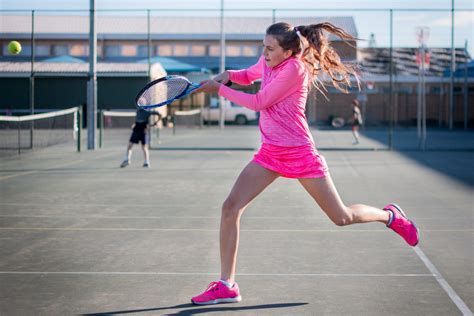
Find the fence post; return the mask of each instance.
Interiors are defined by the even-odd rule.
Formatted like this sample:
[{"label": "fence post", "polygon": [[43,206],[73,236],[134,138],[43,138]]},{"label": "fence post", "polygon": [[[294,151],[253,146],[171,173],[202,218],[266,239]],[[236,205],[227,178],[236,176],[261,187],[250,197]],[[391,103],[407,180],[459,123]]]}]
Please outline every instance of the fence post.
[{"label": "fence post", "polygon": [[152,53],[151,38],[151,24],[150,17],[151,19],[150,13],[150,9],[148,9],[147,12],[147,47],[148,67],[148,76],[150,79],[151,81],[151,57]]},{"label": "fence post", "polygon": [[[31,34],[31,60],[30,83],[30,114],[33,115],[35,110],[35,79],[34,74],[35,52],[35,10],[32,10]],[[30,149],[33,149],[34,138],[34,123],[33,119],[30,123]]]},{"label": "fence post", "polygon": [[[224,17],[224,0],[221,0],[220,24],[220,63],[219,72],[222,73],[226,70],[225,67],[225,59],[226,51],[225,42]],[[219,97],[219,109],[220,107],[219,124],[220,128],[223,129],[225,125],[225,108],[224,103],[225,101],[223,97]]]},{"label": "fence post", "polygon": [[451,130],[453,129],[454,113],[454,74],[456,66],[455,59],[454,36],[454,22],[455,17],[454,6],[454,0],[452,0],[451,15],[451,54],[450,77],[450,81],[449,104],[449,110],[448,114],[449,128]]},{"label": "fence post", "polygon": [[97,103],[97,68],[96,70],[97,62],[97,37],[95,0],[90,0],[89,17],[89,65],[87,99],[87,148],[93,151],[96,147]]},{"label": "fence post", "polygon": [[389,66],[390,70],[389,74],[390,76],[390,84],[389,105],[389,123],[388,144],[389,150],[393,150],[393,9],[390,9],[390,62]]}]

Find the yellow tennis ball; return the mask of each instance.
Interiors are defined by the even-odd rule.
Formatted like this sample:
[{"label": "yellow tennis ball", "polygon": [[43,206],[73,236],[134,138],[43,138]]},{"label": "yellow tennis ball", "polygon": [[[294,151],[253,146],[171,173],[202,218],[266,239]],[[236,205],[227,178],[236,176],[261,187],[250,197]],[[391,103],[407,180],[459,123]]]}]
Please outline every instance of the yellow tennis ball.
[{"label": "yellow tennis ball", "polygon": [[8,49],[9,53],[13,54],[15,55],[20,53],[22,48],[20,43],[16,41],[11,41],[8,45]]}]

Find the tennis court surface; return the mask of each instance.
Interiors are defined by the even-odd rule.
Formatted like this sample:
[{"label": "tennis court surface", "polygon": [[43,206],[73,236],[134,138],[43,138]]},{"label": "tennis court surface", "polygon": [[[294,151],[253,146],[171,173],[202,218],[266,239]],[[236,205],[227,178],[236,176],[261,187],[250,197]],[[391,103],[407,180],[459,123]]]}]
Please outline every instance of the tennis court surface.
[{"label": "tennis court surface", "polygon": [[[208,143],[205,150],[195,150],[196,137],[180,137],[178,131],[175,145],[171,140],[163,146],[180,150],[152,150],[150,170],[142,168],[142,153],[138,147],[134,148],[132,165],[119,169],[128,134],[112,140],[99,150],[76,153],[73,145],[59,145],[23,155],[2,158],[0,165],[0,315],[111,315],[116,314],[157,315],[232,314],[251,315],[469,315],[474,308],[473,249],[473,150],[419,152],[327,150],[322,152],[328,162],[332,176],[341,196],[347,204],[364,203],[381,207],[390,202],[398,202],[421,229],[421,241],[417,248],[408,247],[402,239],[379,223],[338,227],[330,222],[297,181],[280,178],[251,204],[242,218],[237,280],[244,300],[240,303],[214,306],[192,306],[189,298],[204,290],[208,283],[217,279],[220,267],[218,238],[220,207],[240,171],[252,157],[252,150],[210,150],[216,143]],[[250,126],[241,134],[243,147],[258,145],[258,127]],[[236,127],[222,130],[212,127],[224,140],[236,138]]]}]

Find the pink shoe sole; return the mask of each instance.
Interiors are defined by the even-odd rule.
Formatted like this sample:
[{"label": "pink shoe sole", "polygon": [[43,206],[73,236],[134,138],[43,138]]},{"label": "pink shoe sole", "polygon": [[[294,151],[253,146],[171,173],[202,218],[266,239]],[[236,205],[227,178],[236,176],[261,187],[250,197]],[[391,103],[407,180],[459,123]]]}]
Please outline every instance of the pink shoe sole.
[{"label": "pink shoe sole", "polygon": [[230,298],[225,298],[212,300],[204,302],[196,302],[192,300],[191,301],[193,304],[198,305],[211,305],[223,303],[236,303],[241,301],[242,300],[241,296],[236,296],[238,297]]}]

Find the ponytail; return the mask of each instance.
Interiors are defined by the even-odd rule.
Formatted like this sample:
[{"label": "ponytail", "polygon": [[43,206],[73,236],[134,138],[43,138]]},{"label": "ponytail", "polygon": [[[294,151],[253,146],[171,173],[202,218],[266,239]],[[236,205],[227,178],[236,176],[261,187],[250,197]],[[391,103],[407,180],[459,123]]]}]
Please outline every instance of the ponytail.
[{"label": "ponytail", "polygon": [[348,87],[351,87],[350,77],[354,76],[360,90],[359,71],[356,65],[345,63],[342,62],[340,57],[330,44],[328,38],[324,35],[323,31],[331,33],[339,37],[347,44],[353,46],[347,40],[358,40],[346,32],[342,29],[330,23],[326,22],[322,23],[295,27],[294,30],[307,42],[301,58],[306,65],[309,73],[316,88],[324,94],[321,88],[326,91],[324,84],[321,80],[317,78],[321,71],[329,76],[334,87],[343,92],[348,94]]}]

